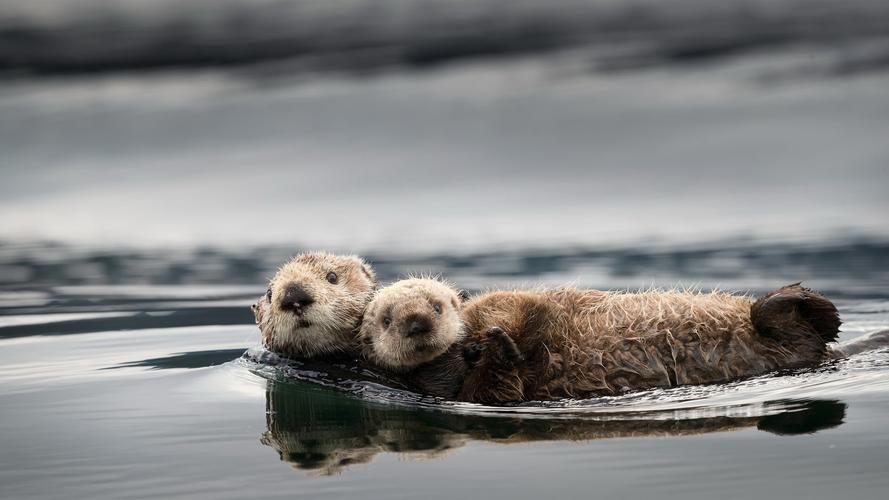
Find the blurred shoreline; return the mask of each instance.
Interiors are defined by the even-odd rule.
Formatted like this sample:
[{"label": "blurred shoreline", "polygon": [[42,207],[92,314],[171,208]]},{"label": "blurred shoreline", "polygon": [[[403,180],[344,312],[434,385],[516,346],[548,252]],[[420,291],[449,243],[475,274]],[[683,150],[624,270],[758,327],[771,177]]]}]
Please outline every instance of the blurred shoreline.
[{"label": "blurred shoreline", "polygon": [[520,0],[354,0],[345,2],[260,0],[192,1],[150,0],[80,0],[75,4],[61,0],[4,1],[0,3],[0,76],[33,75],[63,75],[148,71],[167,68],[214,68],[280,64],[274,71],[366,73],[392,69],[426,68],[461,60],[532,55],[581,47],[587,50],[590,66],[598,71],[618,71],[721,59],[739,54],[797,46],[830,48],[866,40],[883,40],[882,49],[872,54],[838,57],[831,70],[840,73],[885,69],[889,63],[889,6],[877,0],[854,0],[841,3],[827,0],[738,0],[726,3],[697,0],[658,1],[566,0],[539,2]]},{"label": "blurred shoreline", "polygon": [[[790,282],[801,281],[836,298],[889,298],[889,238],[876,239],[860,237],[841,240],[817,241],[767,241],[743,238],[728,240],[677,244],[589,246],[578,245],[543,248],[503,248],[458,252],[366,252],[362,255],[373,263],[382,282],[398,279],[410,272],[440,273],[473,292],[497,286],[574,285],[598,288],[691,287],[704,289],[719,288],[760,293]],[[259,294],[277,267],[303,248],[297,245],[230,248],[209,246],[147,249],[76,246],[47,242],[15,243],[0,240],[0,290],[29,290],[69,286],[102,286],[110,294],[116,286],[202,285],[252,286]]]}]

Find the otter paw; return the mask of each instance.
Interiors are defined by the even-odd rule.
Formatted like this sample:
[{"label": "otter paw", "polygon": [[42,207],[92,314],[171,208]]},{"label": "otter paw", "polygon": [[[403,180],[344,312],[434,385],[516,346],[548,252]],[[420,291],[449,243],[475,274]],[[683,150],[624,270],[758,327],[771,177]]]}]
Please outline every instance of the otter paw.
[{"label": "otter paw", "polygon": [[497,349],[509,363],[517,363],[523,361],[524,357],[512,338],[499,327],[493,327],[488,330],[486,340],[490,343],[494,343]]},{"label": "otter paw", "polygon": [[465,346],[463,350],[463,356],[465,361],[469,366],[473,366],[480,360],[484,347],[479,343],[472,343]]}]

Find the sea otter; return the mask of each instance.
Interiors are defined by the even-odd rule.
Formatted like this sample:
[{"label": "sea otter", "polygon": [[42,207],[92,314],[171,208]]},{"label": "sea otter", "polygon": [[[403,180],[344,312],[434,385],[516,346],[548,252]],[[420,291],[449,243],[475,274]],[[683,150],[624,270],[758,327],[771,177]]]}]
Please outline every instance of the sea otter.
[{"label": "sea otter", "polygon": [[634,390],[722,382],[785,368],[815,366],[830,356],[827,343],[837,339],[840,321],[836,307],[823,296],[798,284],[785,286],[757,300],[721,292],[705,293],[654,290],[637,293],[620,293],[570,288],[489,292],[461,304],[454,288],[438,280],[406,280],[380,290],[367,307],[360,331],[366,357],[383,367],[403,371],[412,384],[433,394],[470,402],[491,403],[613,395]]},{"label": "sea otter", "polygon": [[367,306],[359,332],[359,338],[363,346],[362,353],[373,364],[401,375],[402,380],[424,394],[454,399],[468,367],[466,362],[482,350],[474,343],[463,345],[464,329],[460,313],[463,296],[451,284],[436,278],[418,278],[414,277],[396,282],[378,291]]},{"label": "sea otter", "polygon": [[263,344],[269,349],[286,355],[306,358],[337,354],[356,355],[359,350],[356,332],[365,308],[377,287],[376,277],[370,265],[357,256],[332,254],[321,252],[300,253],[280,268],[270,282],[267,292],[252,307],[256,321],[261,331]]}]

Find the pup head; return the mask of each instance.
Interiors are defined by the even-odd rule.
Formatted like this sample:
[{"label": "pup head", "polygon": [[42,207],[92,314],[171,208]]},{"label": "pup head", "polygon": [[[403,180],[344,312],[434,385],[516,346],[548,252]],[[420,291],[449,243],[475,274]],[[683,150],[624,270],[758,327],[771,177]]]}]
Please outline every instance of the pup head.
[{"label": "pup head", "polygon": [[441,355],[454,343],[463,338],[462,323],[459,314],[462,303],[460,293],[453,286],[440,280],[431,278],[409,278],[395,283],[378,291],[366,308],[360,331],[360,338],[363,345],[363,352],[368,359],[380,366],[395,371],[406,371]]}]

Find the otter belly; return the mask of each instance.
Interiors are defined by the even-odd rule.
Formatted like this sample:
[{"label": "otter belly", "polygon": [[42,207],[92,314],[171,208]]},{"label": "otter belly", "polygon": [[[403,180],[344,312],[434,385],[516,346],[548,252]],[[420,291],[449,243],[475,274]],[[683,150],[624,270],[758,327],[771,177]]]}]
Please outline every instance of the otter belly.
[{"label": "otter belly", "polygon": [[[510,371],[499,370],[497,382],[508,379],[503,373],[514,375],[509,385],[520,384],[522,399],[540,400],[571,397],[579,398],[678,385],[717,383],[766,373],[779,369],[817,365],[826,358],[824,337],[814,332],[802,315],[778,335],[764,335],[755,328],[750,316],[754,301],[747,298],[719,292],[706,294],[669,291],[650,291],[634,294],[566,289],[532,294],[523,291],[519,301],[507,294],[485,303],[486,314],[472,313],[474,331],[483,330],[500,321],[522,351],[525,360]],[[485,393],[490,400],[496,389],[487,388]],[[504,391],[514,397],[516,390]]]}]

